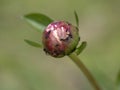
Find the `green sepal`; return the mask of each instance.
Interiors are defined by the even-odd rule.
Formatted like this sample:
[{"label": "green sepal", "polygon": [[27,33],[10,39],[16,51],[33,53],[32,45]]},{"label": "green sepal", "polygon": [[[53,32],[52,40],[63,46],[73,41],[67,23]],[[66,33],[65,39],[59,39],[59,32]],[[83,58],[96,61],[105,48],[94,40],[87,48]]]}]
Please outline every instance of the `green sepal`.
[{"label": "green sepal", "polygon": [[78,15],[76,11],[74,11],[75,18],[77,27],[79,27],[79,19]]},{"label": "green sepal", "polygon": [[31,46],[37,47],[38,48],[42,48],[42,44],[40,44],[36,42],[30,40],[24,39],[25,42]]},{"label": "green sepal", "polygon": [[24,14],[24,19],[30,24],[34,27],[40,32],[43,32],[46,26],[52,22],[53,22],[53,20],[47,16],[43,14],[39,13],[33,13],[25,15]]},{"label": "green sepal", "polygon": [[87,42],[85,41],[83,41],[80,46],[75,50],[77,51],[75,51],[78,56],[83,50],[84,50],[87,45]]}]

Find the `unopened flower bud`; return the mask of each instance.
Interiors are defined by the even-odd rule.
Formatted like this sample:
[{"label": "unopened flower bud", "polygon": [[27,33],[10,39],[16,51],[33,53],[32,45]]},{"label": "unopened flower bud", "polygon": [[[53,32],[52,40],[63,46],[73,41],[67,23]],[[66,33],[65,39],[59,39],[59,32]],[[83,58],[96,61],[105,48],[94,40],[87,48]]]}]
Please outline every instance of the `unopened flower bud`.
[{"label": "unopened flower bud", "polygon": [[77,46],[80,39],[79,35],[78,28],[67,22],[63,21],[56,21],[58,22],[53,22],[48,25],[45,29],[43,33],[43,37],[42,40],[43,38],[42,42],[43,40],[44,51],[54,57],[62,57],[66,55],[68,55],[73,52],[76,48],[76,46]]}]

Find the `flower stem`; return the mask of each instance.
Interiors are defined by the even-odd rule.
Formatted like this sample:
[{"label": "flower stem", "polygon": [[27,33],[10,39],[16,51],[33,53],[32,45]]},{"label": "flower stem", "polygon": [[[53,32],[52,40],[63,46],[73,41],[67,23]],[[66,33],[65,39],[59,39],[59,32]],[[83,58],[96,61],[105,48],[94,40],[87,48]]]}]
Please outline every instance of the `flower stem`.
[{"label": "flower stem", "polygon": [[96,90],[101,90],[98,84],[95,79],[94,79],[92,75],[89,71],[81,61],[77,56],[75,52],[71,53],[70,55],[68,55],[73,61],[82,71],[89,81],[91,83],[95,89]]}]

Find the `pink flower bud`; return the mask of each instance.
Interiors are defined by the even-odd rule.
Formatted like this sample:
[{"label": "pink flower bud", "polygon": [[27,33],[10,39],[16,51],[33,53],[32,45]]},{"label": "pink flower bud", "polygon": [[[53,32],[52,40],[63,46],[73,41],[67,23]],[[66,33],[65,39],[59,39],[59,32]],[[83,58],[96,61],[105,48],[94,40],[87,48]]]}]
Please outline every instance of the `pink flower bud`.
[{"label": "pink flower bud", "polygon": [[44,32],[43,33],[43,41],[44,51],[54,57],[62,57],[66,55],[68,55],[74,51],[75,50],[78,43],[80,39],[79,35],[78,28],[67,22],[63,21],[59,21],[57,22],[53,22],[47,26]]}]

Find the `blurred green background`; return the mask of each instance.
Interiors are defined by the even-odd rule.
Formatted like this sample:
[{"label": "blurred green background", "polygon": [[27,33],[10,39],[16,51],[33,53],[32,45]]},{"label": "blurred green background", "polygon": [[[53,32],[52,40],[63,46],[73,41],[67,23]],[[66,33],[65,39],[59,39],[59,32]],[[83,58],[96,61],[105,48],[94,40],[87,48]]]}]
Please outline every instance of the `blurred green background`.
[{"label": "blurred green background", "polygon": [[116,90],[116,77],[120,68],[120,0],[0,0],[0,90],[93,90],[93,88],[86,78],[76,65],[67,57],[62,58],[58,59],[51,57],[45,54],[42,49],[35,48],[28,45],[24,42],[24,39],[28,39],[36,41],[40,41],[41,37],[39,32],[36,31],[26,23],[22,16],[29,13],[33,13],[33,12],[46,14],[55,20],[65,20],[75,24],[75,21],[73,13],[75,9],[78,13],[80,21],[80,30],[79,32],[81,36],[81,40],[84,40],[88,42],[88,45],[84,52],[79,56],[82,60],[82,61],[91,72],[102,88],[102,90]]}]

